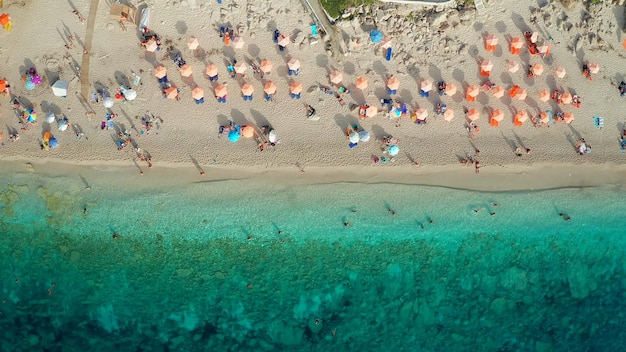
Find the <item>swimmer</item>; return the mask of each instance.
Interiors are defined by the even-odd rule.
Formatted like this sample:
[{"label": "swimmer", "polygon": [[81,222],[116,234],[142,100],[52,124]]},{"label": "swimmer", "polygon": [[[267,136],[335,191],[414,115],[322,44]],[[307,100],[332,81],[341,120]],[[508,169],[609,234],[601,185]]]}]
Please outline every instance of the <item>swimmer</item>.
[{"label": "swimmer", "polygon": [[420,229],[422,230],[426,229],[425,228],[423,224],[420,224]]},{"label": "swimmer", "polygon": [[83,213],[83,214],[87,214],[88,212],[87,208],[85,207],[84,206]]},{"label": "swimmer", "polygon": [[565,214],[563,213],[559,213],[560,218],[561,217],[565,216]]},{"label": "swimmer", "polygon": [[566,220],[564,221],[569,221],[571,218],[569,215],[564,218]]},{"label": "swimmer", "polygon": [[494,212],[490,212],[491,217],[492,216],[495,216],[497,214]]},{"label": "swimmer", "polygon": [[283,233],[282,232],[280,229],[278,232],[279,235]]},{"label": "swimmer", "polygon": [[351,223],[349,222],[343,222],[344,227],[350,227],[351,225]]},{"label": "swimmer", "polygon": [[112,238],[114,239],[118,239],[119,237],[120,236],[116,233],[113,233]]},{"label": "swimmer", "polygon": [[474,213],[478,213],[483,209],[481,208],[476,208],[478,209],[473,209]]},{"label": "swimmer", "polygon": [[430,225],[434,224],[434,220],[433,219],[429,219],[429,224],[432,224]]},{"label": "swimmer", "polygon": [[391,212],[392,216],[396,217],[394,216],[396,216],[396,212],[392,210]]},{"label": "swimmer", "polygon": [[491,204],[495,207],[500,206],[498,205],[500,204],[496,203]]}]

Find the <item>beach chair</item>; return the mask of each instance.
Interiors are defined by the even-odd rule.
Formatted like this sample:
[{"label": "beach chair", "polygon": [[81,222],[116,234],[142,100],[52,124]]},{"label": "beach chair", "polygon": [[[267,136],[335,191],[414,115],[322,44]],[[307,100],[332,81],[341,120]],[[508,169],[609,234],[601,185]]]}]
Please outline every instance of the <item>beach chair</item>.
[{"label": "beach chair", "polygon": [[604,127],[604,121],[603,117],[597,116],[595,116],[594,119],[594,123],[595,127],[600,129]]},{"label": "beach chair", "polygon": [[[427,98],[429,97],[429,93],[428,91],[420,90],[420,96],[423,97]],[[444,93],[445,95],[445,92]]]},{"label": "beach chair", "polygon": [[480,71],[481,76],[485,77],[489,77],[490,75],[490,71],[486,71],[482,69]]},{"label": "beach chair", "polygon": [[621,151],[624,152],[626,151],[626,140],[621,140]]},{"label": "beach chair", "polygon": [[195,102],[197,105],[203,104],[204,102],[204,97],[200,99],[196,99]]},{"label": "beach chair", "polygon": [[466,100],[469,102],[474,102],[476,101],[476,97],[473,97],[469,95],[466,95]]},{"label": "beach chair", "polygon": [[523,122],[519,121],[516,117],[514,120],[514,126],[518,126],[518,127],[523,125]]},{"label": "beach chair", "polygon": [[516,96],[520,87],[518,85],[514,85],[509,91],[509,95],[513,98]]},{"label": "beach chair", "polygon": [[386,61],[390,61],[392,57],[392,48],[388,48],[386,54]]}]

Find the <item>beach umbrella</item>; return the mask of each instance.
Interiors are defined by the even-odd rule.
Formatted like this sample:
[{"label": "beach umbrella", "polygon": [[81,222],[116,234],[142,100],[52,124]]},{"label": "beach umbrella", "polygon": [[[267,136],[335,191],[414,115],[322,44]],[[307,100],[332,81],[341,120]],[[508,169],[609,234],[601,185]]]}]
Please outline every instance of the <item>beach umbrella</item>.
[{"label": "beach umbrella", "polygon": [[232,44],[233,43],[234,48],[239,49],[243,48],[245,41],[241,38],[243,37],[237,37],[233,40]]},{"label": "beach umbrella", "polygon": [[242,74],[244,73],[246,69],[246,64],[240,61],[234,64],[234,69],[236,73]]},{"label": "beach umbrella", "polygon": [[291,94],[299,94],[302,92],[303,88],[302,84],[298,82],[292,82],[290,85],[290,90]]},{"label": "beach umbrella", "polygon": [[336,70],[332,71],[329,76],[331,83],[339,85],[343,79],[342,73],[340,71]]},{"label": "beach umbrella", "polygon": [[536,32],[532,32],[530,39],[531,43],[536,43],[538,39],[538,33]]},{"label": "beach umbrella", "polygon": [[49,141],[52,136],[50,131],[46,131],[43,135],[42,140],[45,142],[49,142]]},{"label": "beach umbrella", "polygon": [[550,47],[548,44],[543,44],[539,46],[538,45],[537,49],[539,53],[545,56],[546,55],[549,53]]},{"label": "beach umbrella", "polygon": [[496,47],[496,46],[498,43],[498,38],[497,36],[493,34],[488,34],[485,39],[486,49],[488,52],[495,51]]},{"label": "beach umbrella", "polygon": [[270,143],[276,143],[278,141],[276,133],[274,129],[271,129],[268,134],[268,139]]},{"label": "beach umbrella", "polygon": [[384,38],[381,43],[381,49],[386,50],[392,46],[392,40],[389,38]]},{"label": "beach umbrella", "polygon": [[391,90],[397,90],[399,86],[400,82],[399,81],[396,77],[391,77],[387,82],[387,87]]},{"label": "beach umbrella", "polygon": [[56,117],[54,113],[53,112],[49,112],[46,117],[46,122],[51,124],[52,123],[56,120]]},{"label": "beach umbrella", "polygon": [[198,100],[204,98],[204,91],[203,89],[199,87],[195,87],[192,91],[192,95],[193,99]]},{"label": "beach umbrella", "polygon": [[131,101],[135,100],[137,97],[137,93],[135,90],[131,89],[124,89],[122,92],[126,100]]},{"label": "beach umbrella", "polygon": [[106,97],[102,100],[104,108],[110,108],[114,106],[114,99],[110,97]]},{"label": "beach umbrella", "polygon": [[187,77],[191,76],[193,72],[191,66],[187,64],[185,64],[180,68],[180,72],[183,77]]},{"label": "beach umbrella", "polygon": [[446,83],[445,88],[445,93],[450,96],[456,94],[457,90],[457,86],[451,83]]},{"label": "beach umbrella", "polygon": [[521,123],[522,123],[528,120],[529,117],[528,114],[526,110],[519,110],[515,115],[515,120]]},{"label": "beach umbrella", "polygon": [[551,97],[550,98],[550,93],[549,91],[544,89],[539,92],[539,99],[540,101],[545,102],[549,101]]},{"label": "beach umbrella", "polygon": [[624,39],[622,43],[622,44],[625,50],[626,48],[626,39]]},{"label": "beach umbrella", "polygon": [[564,78],[565,74],[566,76],[566,72],[565,68],[561,67],[557,67],[555,71],[555,76],[558,78]]},{"label": "beach umbrella", "polygon": [[534,63],[536,64],[532,65],[532,70],[533,74],[538,76],[542,74],[544,70],[543,65],[540,63]]},{"label": "beach umbrella", "polygon": [[160,79],[166,76],[167,74],[167,70],[164,66],[160,65],[155,68],[155,77],[159,79]]},{"label": "beach umbrella", "polygon": [[398,155],[400,150],[399,146],[397,144],[393,144],[388,147],[388,151],[389,155],[393,157]]},{"label": "beach umbrella", "polygon": [[491,72],[491,71],[493,67],[493,63],[489,60],[483,60],[480,65],[480,69],[483,71],[487,72]]},{"label": "beach umbrella", "polygon": [[383,34],[381,31],[377,30],[372,30],[370,33],[370,37],[372,41],[372,42],[377,44],[381,42],[383,39]]},{"label": "beach umbrella", "polygon": [[153,39],[149,39],[146,43],[145,46],[145,50],[149,52],[153,52],[157,51],[158,47],[158,46],[157,42]]},{"label": "beach umbrella", "polygon": [[474,98],[474,99],[478,96],[480,91],[478,86],[476,85],[470,85],[467,89],[467,93],[468,100],[474,100],[472,99],[468,99],[470,98]]},{"label": "beach umbrella", "polygon": [[520,67],[518,62],[517,61],[509,60],[507,62],[508,72],[514,73],[518,71]]},{"label": "beach umbrella", "polygon": [[471,121],[475,121],[479,119],[480,117],[479,111],[477,109],[473,108],[472,108],[468,110],[467,114],[467,118]]},{"label": "beach umbrella", "polygon": [[565,112],[563,116],[564,120],[565,123],[569,124],[573,122],[574,118],[574,114],[570,112]]},{"label": "beach umbrella", "polygon": [[240,132],[242,136],[246,138],[250,138],[254,136],[255,132],[254,127],[249,125],[247,125],[242,127]]},{"label": "beach umbrella", "polygon": [[359,141],[363,142],[367,142],[369,141],[371,136],[370,136],[369,132],[365,131],[366,130],[362,130],[358,132],[359,137]]},{"label": "beach umbrella", "polygon": [[252,96],[254,89],[253,85],[248,83],[246,83],[242,85],[241,90],[243,96]]},{"label": "beach umbrella", "polygon": [[7,86],[7,82],[5,80],[1,79],[0,80],[0,92],[3,92],[6,88]]},{"label": "beach umbrella", "polygon": [[221,98],[225,97],[227,94],[227,87],[223,85],[219,85],[215,87],[215,96]]},{"label": "beach umbrella", "polygon": [[30,77],[28,77],[24,84],[24,88],[27,90],[33,90],[36,86],[33,81],[32,81]]},{"label": "beach umbrella", "polygon": [[206,68],[205,73],[206,73],[208,77],[214,77],[218,75],[218,68],[217,66],[213,64],[209,64]]},{"label": "beach umbrella", "polygon": [[454,113],[453,109],[448,108],[444,113],[444,120],[449,122],[450,121],[454,118]]},{"label": "beach umbrella", "polygon": [[273,67],[273,65],[269,60],[265,59],[260,63],[260,65],[259,67],[261,71],[267,74],[270,73]]},{"label": "beach umbrella", "polygon": [[517,91],[517,95],[516,95],[519,100],[525,100],[527,96],[527,91],[525,89],[520,87]]},{"label": "beach umbrella", "polygon": [[572,101],[572,95],[568,92],[566,92],[562,94],[560,98],[560,103],[561,103],[565,105],[570,104]]},{"label": "beach umbrella", "polygon": [[65,119],[60,119],[57,124],[58,128],[59,131],[63,131],[67,130],[68,126],[68,122],[67,119],[63,118]]},{"label": "beach umbrella", "polygon": [[503,120],[504,119],[504,115],[503,111],[499,109],[495,109],[492,113],[491,115],[491,119],[499,122]]},{"label": "beach umbrella", "polygon": [[300,62],[299,60],[295,58],[291,58],[288,62],[287,64],[288,64],[289,69],[295,71],[299,69],[300,67]]},{"label": "beach umbrella", "polygon": [[378,109],[374,106],[368,106],[366,109],[366,116],[369,117],[373,117],[378,113]]},{"label": "beach umbrella", "polygon": [[501,86],[497,86],[492,90],[493,96],[497,98],[501,98],[503,97],[505,93],[505,89]]},{"label": "beach umbrella", "polygon": [[6,13],[2,13],[0,16],[0,26],[6,26],[10,21],[10,16]]},{"label": "beach umbrella", "polygon": [[359,136],[359,135],[356,131],[352,131],[349,135],[349,139],[350,143],[358,143],[360,139]]},{"label": "beach umbrella", "polygon": [[239,140],[240,136],[239,131],[235,130],[231,130],[228,135],[228,138],[230,142],[236,142]]},{"label": "beach umbrella", "polygon": [[53,84],[52,89],[54,95],[60,97],[66,97],[69,86],[69,82],[65,81],[58,80]]},{"label": "beach umbrella", "polygon": [[415,115],[418,120],[424,120],[426,119],[428,115],[428,111],[424,108],[419,108],[415,110]]},{"label": "beach umbrella", "polygon": [[169,99],[176,99],[178,95],[178,89],[175,87],[169,87],[164,90],[165,96]]},{"label": "beach umbrella", "polygon": [[35,122],[37,118],[37,114],[35,110],[33,109],[28,109],[27,111],[26,109],[27,121],[30,122]]},{"label": "beach umbrella", "polygon": [[49,140],[49,147],[52,148],[56,148],[58,145],[58,141],[56,137],[52,136]]},{"label": "beach umbrella", "polygon": [[198,48],[199,44],[199,42],[197,38],[193,37],[191,37],[187,44],[189,49],[192,50],[194,50]]},{"label": "beach umbrella", "polygon": [[367,88],[368,86],[368,80],[364,77],[358,77],[355,84],[356,88],[363,90]]},{"label": "beach umbrella", "polygon": [[523,39],[518,37],[514,37],[516,38],[512,38],[510,45],[510,50],[512,54],[520,54],[520,51],[524,43]]},{"label": "beach umbrella", "polygon": [[[432,81],[424,79],[420,81],[420,90],[424,92],[429,92],[432,88]],[[446,84],[446,92],[448,95],[452,95],[457,92],[456,91],[456,87],[452,84]],[[450,85],[450,90],[454,90],[454,92],[449,92],[448,89],[448,85]]]},{"label": "beach umbrella", "polygon": [[541,121],[541,122],[546,124],[549,123],[550,119],[550,118],[547,112],[544,111],[540,113],[539,117]]},{"label": "beach umbrella", "polygon": [[42,81],[41,76],[35,74],[31,76],[31,81],[36,85],[38,85],[42,83]]},{"label": "beach umbrella", "polygon": [[264,91],[265,93],[270,95],[276,93],[276,86],[272,81],[268,81],[268,82],[264,84]]},{"label": "beach umbrella", "polygon": [[598,73],[600,68],[598,63],[591,63],[589,66],[589,72],[593,74],[597,74]]},{"label": "beach umbrella", "polygon": [[278,43],[279,46],[286,47],[290,42],[289,37],[283,35],[279,40]]}]

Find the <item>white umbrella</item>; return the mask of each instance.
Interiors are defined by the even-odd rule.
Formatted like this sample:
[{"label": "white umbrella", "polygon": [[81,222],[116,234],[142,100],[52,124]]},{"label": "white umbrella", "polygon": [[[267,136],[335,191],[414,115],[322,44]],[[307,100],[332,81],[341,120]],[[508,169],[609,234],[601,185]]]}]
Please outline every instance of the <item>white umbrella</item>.
[{"label": "white umbrella", "polygon": [[105,97],[103,100],[103,106],[106,108],[110,108],[114,106],[114,102],[113,98],[109,97]]},{"label": "white umbrella", "polygon": [[66,119],[62,119],[58,121],[58,127],[59,131],[65,131],[68,127],[68,123]]},{"label": "white umbrella", "polygon": [[53,123],[56,119],[56,117],[54,113],[53,112],[49,112],[46,117],[46,122],[49,123]]},{"label": "white umbrella", "polygon": [[268,135],[268,139],[270,143],[276,143],[278,139],[277,138],[276,133],[274,129],[271,129]]},{"label": "white umbrella", "polygon": [[358,143],[359,141],[359,134],[355,131],[354,131],[350,133],[349,137],[349,141],[352,143]]},{"label": "white umbrella", "polygon": [[60,97],[66,97],[69,85],[69,82],[65,81],[57,80],[52,86],[52,90],[54,95]]},{"label": "white umbrella", "polygon": [[137,93],[135,90],[131,89],[125,89],[124,91],[123,89],[123,94],[126,99],[127,100],[131,101],[136,99],[137,97]]},{"label": "white umbrella", "polygon": [[365,131],[366,130],[361,130],[359,133],[359,138],[361,142],[365,142],[369,141],[370,137],[370,136],[369,132]]}]

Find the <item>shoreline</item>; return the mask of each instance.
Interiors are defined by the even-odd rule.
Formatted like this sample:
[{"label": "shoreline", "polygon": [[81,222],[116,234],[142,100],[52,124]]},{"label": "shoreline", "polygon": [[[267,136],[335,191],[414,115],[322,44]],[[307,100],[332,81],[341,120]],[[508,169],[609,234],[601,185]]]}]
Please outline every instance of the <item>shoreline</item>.
[{"label": "shoreline", "polygon": [[[51,161],[47,159],[0,161],[0,175],[8,180],[12,174],[35,174],[56,178],[63,177],[82,178],[84,183],[108,186],[154,189],[170,186],[182,186],[200,183],[231,181],[254,181],[252,188],[287,188],[301,186],[320,185],[344,183],[413,185],[485,192],[536,191],[559,189],[626,185],[626,165],[603,164],[601,165],[549,164],[485,166],[477,176],[472,166],[455,165],[414,167],[405,165],[395,166],[346,167],[328,166],[308,166],[301,171],[297,166],[287,167],[252,167],[215,165],[202,167],[172,164],[160,165],[152,169],[113,162],[77,165],[70,162]],[[202,170],[206,175],[199,175]],[[139,169],[145,173],[140,175]]]}]

